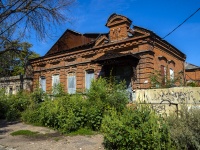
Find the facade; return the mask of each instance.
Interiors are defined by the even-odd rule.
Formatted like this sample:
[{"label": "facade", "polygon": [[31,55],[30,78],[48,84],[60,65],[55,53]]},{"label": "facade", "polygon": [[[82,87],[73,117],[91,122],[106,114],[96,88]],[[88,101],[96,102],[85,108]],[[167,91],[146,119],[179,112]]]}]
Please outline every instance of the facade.
[{"label": "facade", "polygon": [[200,87],[200,67],[189,63],[185,63],[185,78],[187,83],[194,82],[196,82]]},{"label": "facade", "polygon": [[183,53],[166,41],[161,39],[161,38],[151,31],[137,26],[131,27],[132,20],[124,16],[116,14],[112,14],[108,19],[106,25],[109,29],[109,33],[90,33],[82,34],[71,30],[67,30],[44,56],[36,59],[30,60],[33,68],[33,88],[35,88],[39,85],[44,91],[51,92],[53,87],[60,82],[68,93],[83,92],[89,88],[91,82],[94,78],[114,76],[119,81],[125,80],[127,88],[130,91],[137,89],[145,89],[150,87],[150,82],[149,75],[155,70],[161,70],[161,74],[164,76],[170,75],[170,79],[177,73],[184,70],[184,64],[186,57]]}]

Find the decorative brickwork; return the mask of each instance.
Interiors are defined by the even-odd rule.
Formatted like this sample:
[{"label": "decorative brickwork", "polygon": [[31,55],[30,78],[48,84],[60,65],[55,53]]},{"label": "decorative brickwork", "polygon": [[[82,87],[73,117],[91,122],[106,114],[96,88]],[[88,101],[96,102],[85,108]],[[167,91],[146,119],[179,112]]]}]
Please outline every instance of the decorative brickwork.
[{"label": "decorative brickwork", "polygon": [[[70,88],[73,88],[75,82],[76,91],[84,92],[87,84],[89,86],[86,82],[92,77],[97,78],[101,76],[104,77],[108,77],[113,70],[112,75],[116,77],[117,80],[125,80],[127,84],[127,88],[138,89],[149,88],[150,84],[149,77],[154,70],[160,70],[160,66],[162,65],[168,68],[167,72],[169,75],[169,68],[173,69],[174,72],[184,71],[185,54],[184,54],[169,43],[163,40],[153,32],[137,26],[130,28],[132,21],[123,15],[112,14],[105,25],[110,29],[108,34],[83,34],[75,32],[76,31],[67,30],[48,52],[45,56],[32,60],[31,62],[34,72],[33,84],[35,89],[40,78],[43,75],[46,79],[46,91],[52,91],[52,75],[59,74],[60,82],[66,91]],[[74,76],[69,78],[69,73],[73,73]],[[86,74],[88,70],[93,70],[90,74]]]}]

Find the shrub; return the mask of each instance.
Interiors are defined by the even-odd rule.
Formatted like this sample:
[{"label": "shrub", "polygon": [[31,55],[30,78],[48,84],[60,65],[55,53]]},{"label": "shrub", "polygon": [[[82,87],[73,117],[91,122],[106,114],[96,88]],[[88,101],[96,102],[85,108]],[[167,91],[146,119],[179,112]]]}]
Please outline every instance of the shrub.
[{"label": "shrub", "polygon": [[0,98],[0,118],[2,119],[6,119],[10,121],[12,120],[16,120],[20,118],[21,117],[21,113],[25,110],[30,103],[30,97],[27,93],[23,92],[20,92],[15,95],[7,95],[0,93],[2,94]]},{"label": "shrub", "polygon": [[153,149],[165,149],[167,150],[171,148],[171,143],[168,128],[163,119],[156,115],[152,110],[147,107],[139,107],[136,109],[124,109],[123,113],[119,113],[114,109],[113,109],[107,114],[103,120],[101,129],[104,134],[104,145],[106,149],[110,150],[114,149],[123,150],[146,149],[152,150]]},{"label": "shrub", "polygon": [[[81,128],[86,128],[97,131],[99,130],[103,119],[104,113],[107,109],[111,107],[115,107],[117,111],[122,111],[125,107],[128,101],[124,86],[123,84],[119,84],[112,82],[107,82],[107,80],[100,78],[92,83],[90,90],[85,95],[79,94],[69,95],[64,93],[60,85],[57,91],[61,91],[56,94],[53,100],[51,100],[47,97],[43,96],[40,90],[37,90],[33,95],[33,104],[23,113],[22,118],[25,122],[51,127],[59,130],[64,133],[69,133],[77,130]],[[40,99],[44,99],[41,102]]]},{"label": "shrub", "polygon": [[98,103],[102,103],[106,109],[107,106],[108,107],[112,107],[116,108],[117,111],[122,111],[125,107],[128,102],[128,99],[127,92],[125,89],[125,83],[122,83],[118,84],[111,76],[110,78],[106,80],[107,79],[100,78],[97,80],[92,82],[91,87],[88,92],[87,94],[87,98],[90,103],[96,104]]},{"label": "shrub", "polygon": [[182,106],[182,108],[179,113],[179,117],[173,115],[173,114],[171,115],[167,118],[169,123],[171,137],[173,141],[176,146],[176,149],[179,150],[185,149],[188,150],[199,150],[200,148],[200,119],[199,117],[200,113],[200,109],[198,108],[193,108],[189,110],[188,109],[186,106]]}]

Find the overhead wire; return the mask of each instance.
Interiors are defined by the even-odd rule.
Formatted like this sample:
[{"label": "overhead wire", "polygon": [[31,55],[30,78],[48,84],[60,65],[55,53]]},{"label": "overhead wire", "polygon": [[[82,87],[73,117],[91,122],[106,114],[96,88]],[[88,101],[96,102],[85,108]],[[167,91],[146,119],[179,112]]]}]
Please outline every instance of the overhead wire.
[{"label": "overhead wire", "polygon": [[[3,18],[4,14],[5,16],[5,13],[9,12],[7,11],[9,10],[17,4],[20,0],[17,1],[12,5],[6,9],[3,13],[0,14],[0,17],[1,15],[3,19],[0,21],[0,23],[5,20],[8,16],[8,15]],[[25,1],[24,0],[24,2],[25,2]]]},{"label": "overhead wire", "polygon": [[199,7],[198,9],[187,18],[180,24],[170,32],[161,39],[164,39],[171,34],[181,26],[188,20],[197,13],[200,9]]},{"label": "overhead wire", "polygon": [[39,4],[41,4],[46,0],[42,0],[41,2],[29,11],[30,12],[25,13],[25,15],[21,17],[18,21],[15,22],[6,29],[0,33],[1,36],[3,34],[11,28],[13,28],[11,27],[15,25],[19,22],[25,17],[39,6],[41,5]]}]

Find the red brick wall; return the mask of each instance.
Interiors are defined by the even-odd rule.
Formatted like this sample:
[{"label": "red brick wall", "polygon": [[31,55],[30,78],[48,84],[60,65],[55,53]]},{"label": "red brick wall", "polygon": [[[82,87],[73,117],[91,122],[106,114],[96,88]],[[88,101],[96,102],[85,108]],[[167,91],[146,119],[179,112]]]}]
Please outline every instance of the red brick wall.
[{"label": "red brick wall", "polygon": [[190,80],[196,81],[200,81],[200,69],[194,69],[190,70],[186,70],[185,74],[187,74],[185,76],[187,81]]}]

